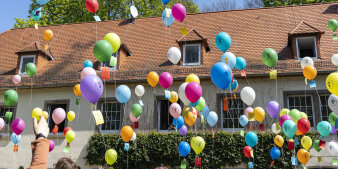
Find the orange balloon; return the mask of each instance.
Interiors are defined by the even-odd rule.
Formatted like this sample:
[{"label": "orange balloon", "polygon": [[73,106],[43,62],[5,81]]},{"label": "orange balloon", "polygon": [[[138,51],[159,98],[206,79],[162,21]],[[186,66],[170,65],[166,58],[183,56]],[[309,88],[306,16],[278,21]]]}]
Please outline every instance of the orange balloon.
[{"label": "orange balloon", "polygon": [[74,94],[77,96],[81,96],[80,84],[76,84],[73,89]]},{"label": "orange balloon", "polygon": [[159,75],[155,72],[149,72],[149,73],[147,77],[147,82],[148,82],[150,86],[155,87],[156,87],[157,83],[158,85],[159,79]]},{"label": "orange balloon", "polygon": [[297,153],[297,157],[298,161],[299,161],[303,164],[305,165],[309,160],[310,159],[310,155],[308,151],[304,149],[300,149]]},{"label": "orange balloon", "polygon": [[317,74],[317,71],[315,67],[311,65],[306,65],[308,66],[304,67],[303,72],[304,77],[310,80],[316,79],[315,78]]},{"label": "orange balloon", "polygon": [[121,131],[121,135],[122,137],[125,142],[129,142],[130,138],[131,139],[133,135],[133,129],[129,126],[124,126]]},{"label": "orange balloon", "polygon": [[296,135],[299,136],[300,135],[304,135],[297,129]]},{"label": "orange balloon", "polygon": [[185,116],[184,117],[185,121],[190,127],[194,125],[195,122],[197,117],[196,118],[197,114],[197,110],[194,108],[192,108],[192,111],[190,111],[186,112]]}]

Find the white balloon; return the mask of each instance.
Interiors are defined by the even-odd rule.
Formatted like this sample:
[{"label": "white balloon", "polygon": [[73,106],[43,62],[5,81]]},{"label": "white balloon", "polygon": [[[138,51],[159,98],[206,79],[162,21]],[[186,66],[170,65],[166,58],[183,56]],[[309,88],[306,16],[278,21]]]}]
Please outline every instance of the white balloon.
[{"label": "white balloon", "polygon": [[336,142],[331,142],[333,141],[329,142],[327,145],[327,148],[330,153],[330,154],[335,156],[338,155],[338,146]]},{"label": "white balloon", "polygon": [[304,69],[306,66],[311,65],[313,66],[314,64],[313,60],[309,57],[304,57],[301,61],[301,67]]},{"label": "white balloon", "polygon": [[142,97],[144,95],[145,91],[144,87],[141,85],[137,85],[135,88],[135,93],[138,97]]},{"label": "white balloon", "polygon": [[221,62],[226,63],[232,70],[236,64],[236,59],[235,55],[231,52],[226,52],[222,55],[221,60]]},{"label": "white balloon", "polygon": [[338,97],[333,94],[331,94],[328,99],[328,103],[329,107],[331,110],[332,111],[337,114],[338,114]]},{"label": "white balloon", "polygon": [[134,141],[136,140],[136,134],[137,133],[133,132],[133,135],[131,139],[129,140]]},{"label": "white balloon", "polygon": [[94,69],[90,67],[88,67],[84,68],[81,72],[81,78],[82,80],[85,76],[90,75],[97,75],[95,70]]},{"label": "white balloon", "polygon": [[334,54],[331,58],[332,63],[336,66],[338,66],[338,54]]},{"label": "white balloon", "polygon": [[135,18],[139,17],[138,16],[138,10],[137,9],[133,4],[130,8],[131,15]]},{"label": "white balloon", "polygon": [[187,98],[185,94],[185,89],[188,84],[186,81],[185,83],[181,84],[178,90],[178,94],[180,99],[184,104],[186,106],[187,106],[191,103],[190,102]]},{"label": "white balloon", "polygon": [[272,131],[276,134],[279,134],[281,130],[280,126],[278,131],[277,128],[276,123],[273,123],[272,128],[271,126]]},{"label": "white balloon", "polygon": [[245,87],[241,90],[240,96],[243,102],[249,106],[251,106],[255,100],[256,95],[254,90],[250,87],[247,86]]},{"label": "white balloon", "polygon": [[168,51],[167,55],[169,60],[170,61],[174,64],[176,64],[180,61],[181,57],[181,53],[180,49],[179,49],[176,47],[171,47]]}]

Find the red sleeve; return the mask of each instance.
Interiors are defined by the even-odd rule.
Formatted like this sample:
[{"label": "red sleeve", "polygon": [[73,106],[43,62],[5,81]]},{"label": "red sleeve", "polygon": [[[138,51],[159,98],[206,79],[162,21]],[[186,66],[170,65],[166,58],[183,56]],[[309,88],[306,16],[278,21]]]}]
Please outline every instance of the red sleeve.
[{"label": "red sleeve", "polygon": [[26,169],[40,169],[47,168],[48,164],[49,143],[49,140],[45,138],[41,138],[39,139],[31,142],[32,150],[32,159],[31,166],[28,168]]}]

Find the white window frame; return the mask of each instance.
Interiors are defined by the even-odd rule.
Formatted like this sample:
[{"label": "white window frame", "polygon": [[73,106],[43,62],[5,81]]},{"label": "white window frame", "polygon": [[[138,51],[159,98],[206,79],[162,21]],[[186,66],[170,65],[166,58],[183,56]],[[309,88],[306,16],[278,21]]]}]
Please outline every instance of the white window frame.
[{"label": "white window frame", "polygon": [[[221,102],[220,106],[222,107],[220,107],[221,113],[220,111],[221,117],[221,127],[222,131],[233,132],[233,131],[236,132],[242,130],[246,129],[244,128],[246,127],[238,128],[223,128],[223,117],[224,115],[222,114],[227,112],[224,112],[223,105],[223,99],[227,98],[225,97],[221,97],[221,99],[219,101]],[[244,108],[243,106],[243,110],[245,110],[245,105],[243,102]],[[230,109],[230,107],[228,104],[228,108]],[[239,96],[238,98],[240,100],[241,100]]]},{"label": "white window frame", "polygon": [[[111,130],[105,130],[101,129],[101,132],[104,133],[109,133],[107,134],[112,133],[119,133],[123,126],[118,127],[121,129]],[[102,112],[100,113],[103,113],[103,107],[104,103],[120,103],[117,101],[101,101],[100,104],[100,109],[98,109]],[[120,122],[119,126],[120,125],[122,120],[124,119],[122,118],[121,120],[121,117],[123,113],[122,107],[120,109],[120,120],[119,124]],[[120,105],[122,106],[122,104]],[[104,125],[103,123],[102,125]],[[103,114],[102,115],[103,117]]]},{"label": "white window frame", "polygon": [[303,59],[300,57],[299,45],[298,44],[298,39],[310,39],[310,38],[314,39],[314,43],[315,47],[314,45],[315,51],[315,57],[310,57],[313,59],[318,59],[317,46],[317,41],[315,36],[310,36],[308,37],[297,37],[296,40],[297,56],[298,61],[299,60]]},{"label": "white window frame", "polygon": [[[116,67],[109,67],[109,71],[116,71],[117,69],[118,64],[117,66],[116,64]],[[119,50],[115,52],[115,54],[114,52],[112,56],[116,57],[118,63],[118,54]],[[102,71],[101,68],[104,67],[104,63],[101,62],[100,65],[100,71]]]},{"label": "white window frame", "polygon": [[[328,93],[324,93],[317,95],[319,96],[318,100],[319,98],[319,103],[318,103],[320,107],[319,110],[320,108],[320,115],[321,119],[319,120],[323,121],[323,114],[322,110],[323,104],[321,101],[321,97],[324,96],[326,97],[327,95],[329,98],[330,94]],[[326,105],[328,110],[330,111],[330,109],[328,105]],[[329,114],[330,114],[329,112],[327,118],[329,118]],[[328,100],[327,101],[328,103]]]},{"label": "white window frame", "polygon": [[[201,44],[185,44],[183,47],[183,65],[186,66],[197,66],[201,65]],[[198,46],[199,51],[198,54],[199,61],[195,63],[185,63],[186,53],[186,47],[189,46]]]},{"label": "white window frame", "polygon": [[35,63],[36,55],[25,55],[21,56],[20,60],[19,75],[27,75],[24,69],[23,73],[22,71],[22,67],[24,57],[25,58],[29,58],[33,57],[34,58],[33,61],[34,65]]},{"label": "white window frame", "polygon": [[[314,129],[316,125],[316,120],[314,106],[314,96],[310,94],[300,94],[292,95],[293,94],[285,96],[287,97],[287,108],[290,110],[289,97],[305,97],[305,100],[307,96],[310,96],[311,98],[312,114],[313,121],[309,123],[313,124],[314,127],[309,128],[312,130],[314,130]],[[305,101],[306,103],[306,100]],[[306,113],[307,115],[307,112]],[[321,114],[320,115],[321,117]]]}]

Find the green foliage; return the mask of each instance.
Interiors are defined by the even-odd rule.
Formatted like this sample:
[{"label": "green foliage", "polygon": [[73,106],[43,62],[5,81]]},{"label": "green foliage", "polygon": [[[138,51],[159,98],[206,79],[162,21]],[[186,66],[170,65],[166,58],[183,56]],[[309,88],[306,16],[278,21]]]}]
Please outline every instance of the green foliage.
[{"label": "green foliage", "polygon": [[[39,26],[69,23],[74,23],[83,22],[94,21],[94,14],[87,11],[85,7],[85,0],[52,0],[48,3],[42,7],[42,18],[38,22]],[[100,16],[102,21],[107,20],[126,19],[131,17],[129,9],[133,2],[129,0],[98,0],[99,4],[99,8],[96,15]],[[165,8],[165,7],[160,0],[134,0],[134,4],[137,8],[139,12],[139,17],[143,17],[160,16]],[[193,1],[189,0],[171,0],[170,4],[168,4],[168,7],[172,7],[176,3],[182,3],[186,8],[188,13],[195,13],[199,12],[199,8],[197,6]],[[31,18],[27,19],[15,18],[16,22],[14,28],[30,27],[34,26],[35,22]],[[32,0],[32,4],[30,5],[29,16],[33,9],[39,6],[35,0]]]},{"label": "green foliage", "polygon": [[264,6],[266,7],[270,7],[290,5],[296,5],[307,4],[316,3],[331,2],[338,1],[336,0],[263,0]]},{"label": "green foliage", "polygon": [[[189,132],[185,137],[179,136],[179,132],[169,133],[157,133],[153,132],[148,134],[137,133],[137,137],[136,142],[129,142],[130,146],[128,154],[129,158],[128,163],[129,168],[154,168],[163,165],[165,166],[178,167],[183,159],[178,152],[178,144],[182,141],[186,141],[190,144],[191,137],[197,135],[204,138],[206,145],[204,149],[201,153],[203,168],[221,168],[227,166],[235,166],[246,163],[250,160],[244,156],[243,151],[244,146],[246,146],[244,138],[238,133],[228,133],[223,131],[215,133],[215,138],[212,138],[212,133],[193,133]],[[89,141],[86,158],[89,165],[107,165],[104,158],[104,155],[107,150],[111,148],[116,150],[118,154],[118,158],[116,162],[113,166],[115,168],[126,168],[127,162],[127,152],[123,151],[124,146],[124,142],[120,136],[116,134],[93,134]],[[257,133],[258,137],[258,143],[254,148],[254,164],[256,169],[268,169],[272,161],[270,154],[270,149],[276,146],[273,140],[276,134],[270,133]],[[282,154],[280,158],[276,160],[272,168],[291,168],[291,159],[292,151],[287,150],[287,142],[285,142],[283,146]],[[191,149],[190,154],[185,158],[188,162],[188,168],[193,168],[195,159],[195,152]],[[308,135],[314,140],[316,135],[310,132]],[[296,146],[296,151],[301,148],[301,145]],[[298,136],[299,144],[302,136]]]}]

